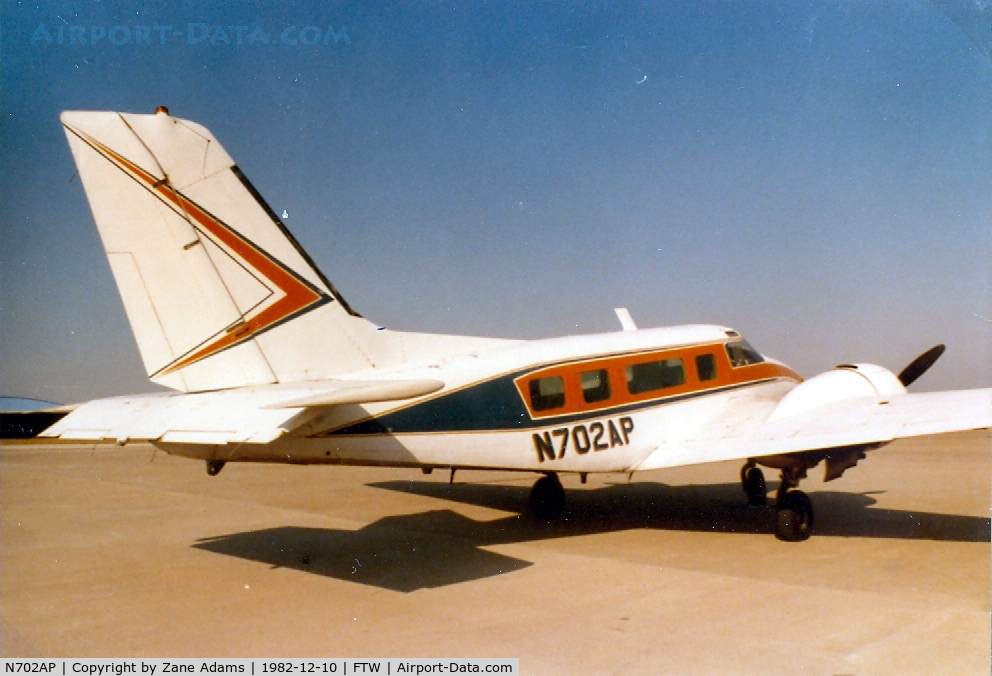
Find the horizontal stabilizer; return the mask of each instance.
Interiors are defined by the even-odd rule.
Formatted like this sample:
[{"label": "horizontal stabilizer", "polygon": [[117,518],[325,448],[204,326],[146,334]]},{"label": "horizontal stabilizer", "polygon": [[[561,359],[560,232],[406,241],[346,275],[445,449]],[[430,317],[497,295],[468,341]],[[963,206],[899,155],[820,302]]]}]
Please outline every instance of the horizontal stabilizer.
[{"label": "horizontal stabilizer", "polygon": [[309,382],[261,386],[194,394],[162,394],[112,398],[88,402],[60,420],[38,436],[70,440],[109,441],[124,443],[131,441],[158,441],[182,444],[268,443],[304,425],[332,406],[408,399],[440,390],[445,384],[437,380],[324,380]]},{"label": "horizontal stabilizer", "polygon": [[347,404],[357,404],[388,401],[402,400],[433,393],[444,387],[443,381],[426,379],[417,380],[331,381],[336,385],[329,389],[326,382],[316,384],[318,392],[286,401],[269,404],[262,407],[266,409],[277,409],[319,407]]}]

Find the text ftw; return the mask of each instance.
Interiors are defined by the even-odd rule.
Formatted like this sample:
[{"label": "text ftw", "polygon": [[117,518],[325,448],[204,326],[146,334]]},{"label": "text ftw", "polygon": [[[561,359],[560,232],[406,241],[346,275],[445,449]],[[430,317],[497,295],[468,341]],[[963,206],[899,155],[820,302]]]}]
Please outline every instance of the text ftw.
[{"label": "text ftw", "polygon": [[601,451],[618,446],[629,444],[634,425],[632,418],[624,416],[616,420],[611,419],[605,422],[598,421],[588,425],[582,424],[570,428],[566,427],[532,435],[539,462],[562,459],[570,449],[578,454],[583,455],[591,451]]}]

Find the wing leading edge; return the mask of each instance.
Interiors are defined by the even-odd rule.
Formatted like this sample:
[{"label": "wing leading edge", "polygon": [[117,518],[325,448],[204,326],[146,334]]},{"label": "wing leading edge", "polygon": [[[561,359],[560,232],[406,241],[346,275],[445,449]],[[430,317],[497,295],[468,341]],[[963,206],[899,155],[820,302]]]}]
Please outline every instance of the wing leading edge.
[{"label": "wing leading edge", "polygon": [[871,398],[857,398],[823,406],[772,422],[767,422],[773,406],[752,408],[752,414],[727,424],[705,428],[696,437],[663,441],[638,465],[630,470],[641,471],[712,462],[842,448],[879,445],[902,438],[992,427],[992,388],[901,395],[886,402]]}]

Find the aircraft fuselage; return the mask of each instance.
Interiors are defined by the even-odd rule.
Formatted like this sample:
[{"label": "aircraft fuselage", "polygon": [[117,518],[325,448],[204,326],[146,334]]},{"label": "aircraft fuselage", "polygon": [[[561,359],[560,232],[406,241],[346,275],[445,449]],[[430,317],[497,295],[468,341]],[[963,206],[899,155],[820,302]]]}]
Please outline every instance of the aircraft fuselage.
[{"label": "aircraft fuselage", "polygon": [[659,446],[659,440],[689,439],[704,426],[717,425],[738,407],[761,403],[772,405],[802,380],[794,371],[747,348],[737,332],[717,326],[684,326],[521,342],[494,349],[452,356],[426,366],[387,375],[398,378],[436,378],[448,384],[439,392],[411,401],[336,407],[268,445],[241,444],[220,446],[158,443],[167,452],[209,460],[441,467],[516,469],[543,472],[628,472]]}]

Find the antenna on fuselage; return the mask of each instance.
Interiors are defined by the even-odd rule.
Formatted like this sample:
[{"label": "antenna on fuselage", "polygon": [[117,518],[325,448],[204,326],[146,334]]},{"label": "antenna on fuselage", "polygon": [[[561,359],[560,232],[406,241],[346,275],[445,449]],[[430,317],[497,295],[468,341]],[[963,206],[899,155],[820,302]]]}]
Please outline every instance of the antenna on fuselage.
[{"label": "antenna on fuselage", "polygon": [[627,308],[613,308],[619,320],[624,331],[636,331],[637,327],[633,319],[631,314]]}]

